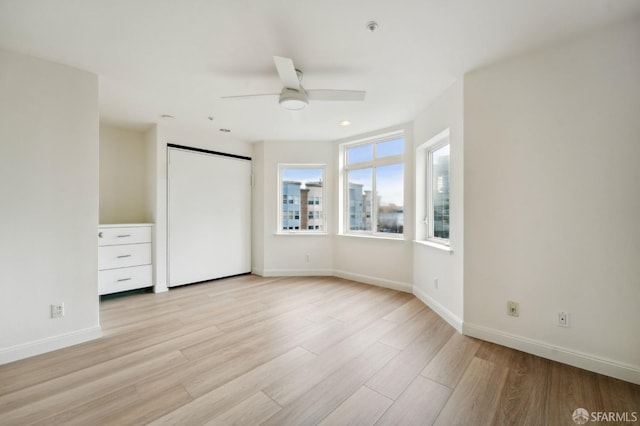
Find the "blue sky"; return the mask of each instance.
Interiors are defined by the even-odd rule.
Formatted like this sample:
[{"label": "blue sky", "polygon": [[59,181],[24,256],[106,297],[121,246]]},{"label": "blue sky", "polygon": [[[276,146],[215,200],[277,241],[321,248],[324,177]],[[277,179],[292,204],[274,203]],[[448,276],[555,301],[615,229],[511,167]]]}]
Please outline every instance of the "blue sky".
[{"label": "blue sky", "polygon": [[[380,166],[376,167],[377,179],[377,193],[381,197],[381,205],[392,203],[403,206],[403,164],[394,164],[386,166]],[[301,182],[316,182],[322,180],[322,168],[283,168],[282,173],[282,179]],[[376,143],[376,152],[378,158],[402,154],[404,149],[404,141],[402,137],[392,140]],[[353,164],[372,160],[373,154],[373,144],[367,144],[348,149],[349,164]],[[371,190],[372,184],[372,168],[352,170],[348,175],[351,182],[363,184],[365,190]]]},{"label": "blue sky", "polygon": [[[401,155],[404,150],[404,138],[398,138],[392,140],[376,143],[376,154],[377,158],[381,158],[396,155]],[[363,145],[348,148],[348,164],[352,164],[369,161],[373,160],[373,144],[367,144]]]},{"label": "blue sky", "polygon": [[[391,203],[398,205],[403,205],[403,182],[404,178],[403,171],[403,164],[394,164],[386,166],[380,166],[376,168],[376,177],[377,193],[381,198],[381,205],[385,205]],[[354,183],[363,184],[363,190],[371,190],[372,186],[372,168],[363,168],[349,171],[349,181]]]},{"label": "blue sky", "polygon": [[296,181],[304,183],[309,182],[317,182],[322,180],[322,169],[318,168],[283,168],[282,171],[282,179],[285,180]]},{"label": "blue sky", "polygon": [[[398,205],[403,205],[403,164],[394,164],[392,165],[376,167],[376,177],[377,193],[381,198],[381,204],[384,205],[391,203]],[[376,157],[381,158],[403,154],[404,148],[404,138],[397,138],[395,139],[376,143]],[[373,144],[367,144],[348,148],[348,164],[352,165],[359,163],[371,161],[373,158]],[[352,170],[349,174],[349,181],[356,183],[364,184],[363,190],[371,190],[372,186],[372,168]]]}]

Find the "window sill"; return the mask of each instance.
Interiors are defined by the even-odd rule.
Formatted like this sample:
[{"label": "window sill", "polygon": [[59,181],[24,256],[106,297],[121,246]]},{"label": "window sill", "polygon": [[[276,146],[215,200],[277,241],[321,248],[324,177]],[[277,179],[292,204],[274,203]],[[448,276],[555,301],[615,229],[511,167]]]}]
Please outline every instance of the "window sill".
[{"label": "window sill", "polygon": [[371,239],[382,240],[400,241],[402,242],[406,241],[403,235],[400,235],[396,237],[377,234],[360,234],[349,233],[345,234],[339,234],[340,237],[357,238]]},{"label": "window sill", "polygon": [[450,246],[447,246],[447,245],[429,241],[419,240],[414,240],[413,242],[417,244],[431,247],[450,253],[448,254],[453,254],[453,251]]},{"label": "window sill", "polygon": [[324,231],[310,232],[300,231],[297,231],[293,232],[276,232],[272,235],[279,236],[301,236],[299,235],[308,236],[327,236],[328,232]]}]

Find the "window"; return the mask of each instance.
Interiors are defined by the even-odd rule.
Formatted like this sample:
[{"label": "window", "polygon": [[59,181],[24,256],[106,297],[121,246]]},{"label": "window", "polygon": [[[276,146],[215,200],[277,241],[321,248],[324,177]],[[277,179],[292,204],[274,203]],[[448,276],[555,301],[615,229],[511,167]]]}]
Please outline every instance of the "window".
[{"label": "window", "polygon": [[404,166],[403,162],[404,146],[403,133],[398,132],[380,137],[341,145],[340,150],[343,167],[343,223],[341,228],[343,233],[396,236],[402,236],[404,229]]},{"label": "window", "polygon": [[446,143],[439,145],[429,152],[429,165],[428,163],[429,177],[430,207],[429,211],[431,218],[429,222],[429,237],[433,239],[446,240],[448,244],[449,236],[449,144],[447,139]]},{"label": "window", "polygon": [[450,147],[449,130],[447,129],[419,147],[416,153],[416,162],[417,166],[416,173],[416,189],[418,194],[425,194],[425,203],[421,206],[419,202],[416,213],[418,221],[416,229],[418,240],[426,240],[448,248],[450,244],[450,186],[449,182],[450,170]]},{"label": "window", "polygon": [[306,233],[323,233],[326,228],[323,211],[324,207],[324,197],[325,165],[302,165],[298,164],[290,165],[279,165],[279,194],[278,199],[283,201],[278,205],[278,233],[293,233],[297,232]]}]

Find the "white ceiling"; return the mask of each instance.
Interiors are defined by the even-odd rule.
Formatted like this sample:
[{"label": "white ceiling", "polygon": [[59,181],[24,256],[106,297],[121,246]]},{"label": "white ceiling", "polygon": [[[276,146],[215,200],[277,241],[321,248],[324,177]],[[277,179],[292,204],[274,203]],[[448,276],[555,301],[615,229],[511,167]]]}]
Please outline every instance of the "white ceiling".
[{"label": "white ceiling", "polygon": [[[101,119],[120,126],[144,129],[167,113],[175,116],[175,125],[205,129],[219,136],[219,128],[231,128],[233,137],[243,140],[319,140],[336,139],[410,121],[440,93],[464,73],[494,61],[638,15],[640,10],[639,0],[210,0],[0,0],[0,46],[99,74]],[[274,55],[290,57],[303,72],[305,88],[367,90],[366,102],[313,102],[304,110],[296,113],[282,109],[276,99],[222,100],[220,96],[279,92],[281,87],[272,59]],[[365,27],[370,20],[379,21],[379,30],[371,34]],[[345,119],[353,121],[352,127],[341,127],[337,123]]]}]

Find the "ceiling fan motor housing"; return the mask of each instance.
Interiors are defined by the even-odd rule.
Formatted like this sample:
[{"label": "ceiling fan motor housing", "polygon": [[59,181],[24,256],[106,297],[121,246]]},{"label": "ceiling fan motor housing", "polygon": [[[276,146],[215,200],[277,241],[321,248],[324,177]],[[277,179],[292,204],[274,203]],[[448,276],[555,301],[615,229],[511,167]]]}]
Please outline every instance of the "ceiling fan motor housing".
[{"label": "ceiling fan motor housing", "polygon": [[308,104],[308,98],[306,93],[302,87],[298,90],[286,87],[282,89],[279,99],[280,105],[289,110],[299,110],[305,108]]}]

